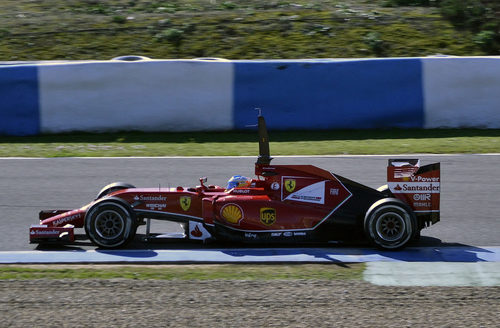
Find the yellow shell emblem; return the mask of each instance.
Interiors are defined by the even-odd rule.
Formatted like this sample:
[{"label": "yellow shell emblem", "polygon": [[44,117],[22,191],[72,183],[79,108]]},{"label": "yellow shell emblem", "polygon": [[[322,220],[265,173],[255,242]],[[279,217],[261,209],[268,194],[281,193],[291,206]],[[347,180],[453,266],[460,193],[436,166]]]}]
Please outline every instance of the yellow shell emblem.
[{"label": "yellow shell emblem", "polygon": [[234,224],[236,224],[242,219],[243,215],[241,210],[239,206],[232,204],[228,204],[223,207],[221,211],[221,216],[228,222]]}]

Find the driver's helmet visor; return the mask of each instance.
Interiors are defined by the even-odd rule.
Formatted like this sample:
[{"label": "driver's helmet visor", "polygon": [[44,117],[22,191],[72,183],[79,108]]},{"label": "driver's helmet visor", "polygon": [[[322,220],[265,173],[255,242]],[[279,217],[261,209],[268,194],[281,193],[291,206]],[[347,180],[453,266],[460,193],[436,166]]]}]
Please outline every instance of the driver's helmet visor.
[{"label": "driver's helmet visor", "polygon": [[227,187],[226,189],[229,190],[238,187],[247,187],[250,185],[251,181],[251,179],[250,178],[239,175],[234,175],[236,176],[231,177],[228,182]]}]

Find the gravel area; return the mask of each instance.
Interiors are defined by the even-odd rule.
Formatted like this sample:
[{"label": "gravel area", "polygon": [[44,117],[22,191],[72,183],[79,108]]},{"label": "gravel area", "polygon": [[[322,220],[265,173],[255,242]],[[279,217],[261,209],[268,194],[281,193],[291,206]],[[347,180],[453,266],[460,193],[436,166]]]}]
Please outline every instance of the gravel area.
[{"label": "gravel area", "polygon": [[217,327],[446,327],[499,327],[500,287],[391,287],[377,286],[361,281],[286,280],[270,281],[250,281],[218,280],[206,281],[132,280],[117,279],[113,280],[10,280],[0,281],[0,327]]}]

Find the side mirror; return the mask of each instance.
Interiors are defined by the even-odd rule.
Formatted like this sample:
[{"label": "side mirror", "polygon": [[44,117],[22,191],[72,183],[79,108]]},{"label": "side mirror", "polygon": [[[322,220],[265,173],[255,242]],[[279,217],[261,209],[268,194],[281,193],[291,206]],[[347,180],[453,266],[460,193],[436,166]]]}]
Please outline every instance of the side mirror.
[{"label": "side mirror", "polygon": [[207,187],[203,184],[207,182],[207,177],[203,177],[199,178],[199,179],[202,190],[207,190]]}]

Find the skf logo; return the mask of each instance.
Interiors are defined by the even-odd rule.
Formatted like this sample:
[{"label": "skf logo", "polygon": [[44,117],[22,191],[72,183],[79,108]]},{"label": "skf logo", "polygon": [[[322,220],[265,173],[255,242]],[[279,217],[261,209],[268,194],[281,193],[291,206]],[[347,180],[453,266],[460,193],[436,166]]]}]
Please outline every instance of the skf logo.
[{"label": "skf logo", "polygon": [[260,211],[260,220],[264,225],[269,226],[275,223],[276,219],[276,210],[273,208],[261,208]]},{"label": "skf logo", "polygon": [[233,204],[229,204],[224,206],[221,210],[221,216],[228,222],[234,224],[236,224],[242,219],[243,215],[242,211],[239,206]]},{"label": "skf logo", "polygon": [[184,211],[188,211],[190,207],[191,203],[191,197],[187,196],[181,196],[180,199],[180,203],[181,207]]},{"label": "skf logo", "polygon": [[286,179],[284,180],[285,188],[286,190],[291,193],[292,192],[295,190],[296,186],[296,180],[294,179]]}]

